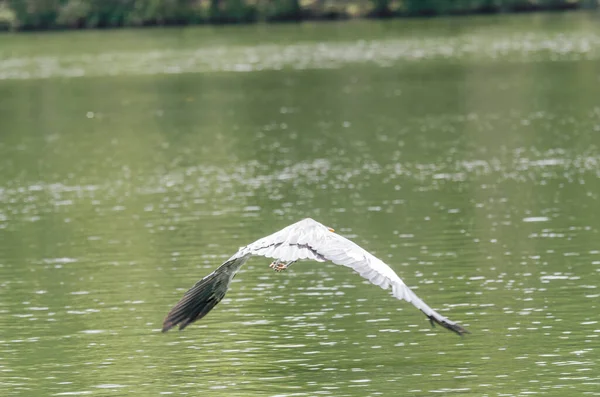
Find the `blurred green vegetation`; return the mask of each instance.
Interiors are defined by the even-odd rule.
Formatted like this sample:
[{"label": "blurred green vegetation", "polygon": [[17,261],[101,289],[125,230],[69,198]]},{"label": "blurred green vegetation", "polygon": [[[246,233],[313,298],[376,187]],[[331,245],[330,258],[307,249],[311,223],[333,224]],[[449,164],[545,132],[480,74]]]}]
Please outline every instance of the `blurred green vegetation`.
[{"label": "blurred green vegetation", "polygon": [[600,0],[302,0],[96,0],[0,0],[0,30],[37,30],[83,28],[100,28],[129,26],[182,25],[208,23],[247,23],[259,21],[295,21],[315,19],[335,19],[365,17],[377,18],[489,13],[562,10],[589,8],[597,8]]}]

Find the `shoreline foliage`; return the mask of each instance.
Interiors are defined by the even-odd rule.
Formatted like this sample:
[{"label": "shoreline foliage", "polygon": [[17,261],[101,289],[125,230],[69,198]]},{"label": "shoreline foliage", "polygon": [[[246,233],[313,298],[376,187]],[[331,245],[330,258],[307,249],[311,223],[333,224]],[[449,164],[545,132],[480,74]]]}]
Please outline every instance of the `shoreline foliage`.
[{"label": "shoreline foliage", "polygon": [[248,23],[261,22],[296,22],[306,20],[326,20],[360,18],[426,17],[449,15],[489,14],[540,11],[557,11],[598,8],[600,0],[358,0],[354,1],[346,0],[0,0],[0,30],[14,30],[18,31],[153,26]]}]

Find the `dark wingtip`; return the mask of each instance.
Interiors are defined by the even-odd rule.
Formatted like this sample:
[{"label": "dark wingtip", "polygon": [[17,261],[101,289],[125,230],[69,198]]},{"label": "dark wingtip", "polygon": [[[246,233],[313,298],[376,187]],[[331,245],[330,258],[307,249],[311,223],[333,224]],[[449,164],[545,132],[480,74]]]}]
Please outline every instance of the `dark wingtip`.
[{"label": "dark wingtip", "polygon": [[178,325],[180,331],[192,323],[202,318],[216,306],[224,296],[227,290],[229,281],[229,276],[227,272],[224,272],[217,270],[196,283],[193,287],[189,289],[181,299],[169,312],[163,322],[162,332],[164,333]]},{"label": "dark wingtip", "polygon": [[470,332],[466,329],[461,326],[446,319],[439,319],[432,315],[426,315],[428,318],[432,326],[435,327],[435,323],[440,325],[449,330],[454,332],[462,337],[466,334],[470,334]]},{"label": "dark wingtip", "polygon": [[192,322],[200,318],[195,319],[190,321],[190,319],[183,320],[179,323],[175,322],[171,319],[171,315],[170,314],[165,318],[161,332],[165,333],[172,329],[173,328],[178,325],[178,330],[181,331],[185,328]]}]

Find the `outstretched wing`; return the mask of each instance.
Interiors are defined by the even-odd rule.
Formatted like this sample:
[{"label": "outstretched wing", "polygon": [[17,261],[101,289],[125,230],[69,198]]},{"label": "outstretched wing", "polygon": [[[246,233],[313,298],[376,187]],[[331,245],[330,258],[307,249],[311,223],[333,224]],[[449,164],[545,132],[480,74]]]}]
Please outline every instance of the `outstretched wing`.
[{"label": "outstretched wing", "polygon": [[244,252],[277,259],[284,261],[295,261],[301,259],[313,259],[319,261],[328,261],[351,268],[372,283],[384,289],[392,288],[392,293],[394,297],[408,301],[423,312],[430,320],[432,324],[436,323],[461,335],[469,331],[435,311],[418,297],[389,266],[353,242],[336,233],[331,229],[314,220],[308,218],[289,226],[246,247]]},{"label": "outstretched wing", "polygon": [[167,315],[163,323],[162,333],[179,324],[180,331],[190,324],[202,318],[222,300],[234,275],[239,269],[251,256],[256,255],[279,259],[283,261],[293,261],[301,259],[309,259],[324,262],[326,259],[312,249],[308,243],[322,237],[323,233],[318,230],[322,228],[329,233],[326,227],[311,219],[305,219],[241,248],[228,260],[213,272],[196,283],[172,309]]},{"label": "outstretched wing", "polygon": [[336,233],[330,233],[326,237],[315,242],[313,248],[326,259],[336,264],[345,266],[351,268],[372,283],[386,290],[391,287],[393,296],[399,299],[406,300],[422,311],[429,319],[432,325],[436,323],[461,335],[469,332],[461,326],[435,311],[418,297],[389,266],[379,259],[353,242]]},{"label": "outstretched wing", "polygon": [[222,300],[226,293],[230,283],[238,269],[246,262],[249,256],[238,256],[236,254],[214,271],[199,281],[191,288],[187,291],[183,297],[171,310],[167,315],[163,323],[162,333],[179,324],[179,329],[182,330],[188,325],[202,318]]}]

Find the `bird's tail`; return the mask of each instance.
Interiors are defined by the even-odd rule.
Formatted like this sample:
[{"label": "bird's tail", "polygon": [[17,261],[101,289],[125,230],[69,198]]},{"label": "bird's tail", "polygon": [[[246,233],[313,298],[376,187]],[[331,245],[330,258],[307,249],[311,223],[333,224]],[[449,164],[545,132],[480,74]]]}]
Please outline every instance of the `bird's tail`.
[{"label": "bird's tail", "polygon": [[183,297],[171,310],[167,315],[163,323],[162,332],[166,332],[178,324],[181,331],[188,325],[202,318],[222,300],[228,288],[230,277],[227,272],[220,272],[218,269],[197,282],[192,288],[187,291]]},{"label": "bird's tail", "polygon": [[441,315],[430,307],[424,302],[409,288],[404,284],[393,284],[392,288],[394,296],[399,299],[403,299],[411,303],[425,314],[429,319],[432,326],[436,323],[456,333],[461,336],[470,332],[458,324]]}]

